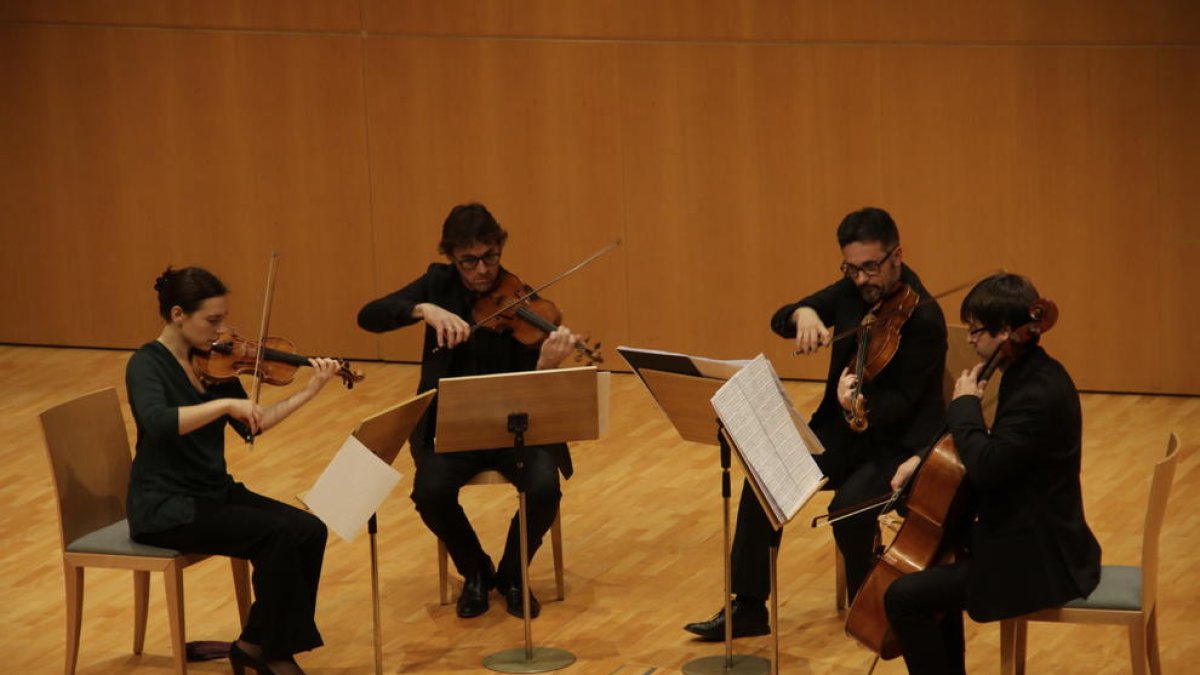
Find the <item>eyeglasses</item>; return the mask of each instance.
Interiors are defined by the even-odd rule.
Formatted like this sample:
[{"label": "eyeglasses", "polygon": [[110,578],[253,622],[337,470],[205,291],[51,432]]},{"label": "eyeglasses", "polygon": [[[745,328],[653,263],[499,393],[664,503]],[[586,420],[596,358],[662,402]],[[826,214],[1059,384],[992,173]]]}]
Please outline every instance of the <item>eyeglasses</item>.
[{"label": "eyeglasses", "polygon": [[860,266],[853,265],[847,262],[842,263],[840,270],[845,277],[852,279],[858,276],[860,272],[869,277],[875,276],[879,274],[883,265],[899,247],[897,246],[891,250],[881,259],[877,261],[869,261],[864,263]]},{"label": "eyeglasses", "polygon": [[974,327],[968,327],[968,339],[974,339],[978,338],[981,334],[987,330],[985,326],[978,326]]},{"label": "eyeglasses", "polygon": [[490,251],[481,256],[468,255],[454,260],[457,266],[462,270],[467,271],[476,269],[481,262],[485,263],[488,267],[493,267],[497,265],[502,253],[498,251]]}]

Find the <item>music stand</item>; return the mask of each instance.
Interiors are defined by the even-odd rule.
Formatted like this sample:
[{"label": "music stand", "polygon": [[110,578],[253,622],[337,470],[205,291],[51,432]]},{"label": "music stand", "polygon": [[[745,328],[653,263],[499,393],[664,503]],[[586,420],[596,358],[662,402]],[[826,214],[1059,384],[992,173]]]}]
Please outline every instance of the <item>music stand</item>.
[{"label": "music stand", "polygon": [[437,452],[454,452],[512,446],[516,452],[521,575],[523,599],[524,646],[499,651],[484,658],[483,665],[492,670],[508,673],[535,673],[560,669],[574,662],[576,657],[566,650],[548,647],[534,647],[532,640],[528,570],[528,541],[524,471],[524,448],[526,444],[539,445],[599,438],[602,428],[601,388],[596,367],[586,367],[440,379],[435,447]]},{"label": "music stand", "polygon": [[[437,390],[431,390],[413,397],[363,420],[352,433],[353,437],[386,464],[390,466],[397,456],[433,398]],[[377,515],[373,512],[367,521],[367,528],[369,537],[373,616],[375,675],[383,674],[382,656],[381,603],[378,567],[377,526]],[[354,486],[339,482],[336,491],[353,490]],[[373,502],[368,508],[378,507]]]},{"label": "music stand", "polygon": [[[721,444],[734,448],[745,471],[747,481],[774,529],[782,535],[782,529],[827,481],[811,456],[825,452],[819,440],[794,409],[769,361],[761,354],[729,379],[710,400],[721,421]],[[778,537],[770,547],[769,570],[772,603],[771,626],[773,637],[773,672],[779,673],[778,587],[777,570],[778,542]]]},{"label": "music stand", "polygon": [[722,556],[724,568],[725,655],[696,658],[684,664],[683,672],[689,675],[764,675],[770,671],[770,663],[762,657],[732,653],[732,605],[731,552],[731,486],[730,479],[731,457],[730,445],[720,430],[720,423],[713,410],[711,399],[726,380],[688,374],[641,368],[637,372],[680,436],[685,440],[720,447],[721,493],[723,516],[723,543]]}]

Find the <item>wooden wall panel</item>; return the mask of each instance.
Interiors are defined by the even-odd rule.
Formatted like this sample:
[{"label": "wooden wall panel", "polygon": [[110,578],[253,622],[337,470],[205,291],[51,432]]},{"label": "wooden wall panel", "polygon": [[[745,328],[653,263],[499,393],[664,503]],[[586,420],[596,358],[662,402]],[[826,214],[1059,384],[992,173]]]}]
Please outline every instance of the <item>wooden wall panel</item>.
[{"label": "wooden wall panel", "polygon": [[[372,38],[367,43],[377,279],[379,295],[391,292],[423,273],[430,262],[444,260],[435,250],[443,220],[454,204],[481,200],[510,233],[503,264],[527,283],[538,286],[619,236],[625,219],[614,46],[608,45],[480,40],[460,41]],[[619,249],[544,294],[562,309],[566,325],[604,341],[612,364],[621,365],[612,347],[625,341],[627,306],[625,252]],[[421,330],[414,328],[382,336],[382,357],[419,360]]]},{"label": "wooden wall panel", "polygon": [[170,27],[305,31],[355,31],[361,28],[359,0],[124,0],[120,2],[109,0],[1,0],[0,5],[0,21],[17,21]]},{"label": "wooden wall panel", "polygon": [[[825,368],[821,358],[793,360],[785,342],[771,334],[768,320],[776,308],[836,279],[840,259],[833,230],[850,205],[877,202],[879,183],[874,48],[627,45],[622,48],[622,101],[627,173],[638,177],[628,183],[630,254],[631,333],[636,344],[730,358],[748,357],[766,349],[784,374],[818,376]],[[840,81],[865,82],[866,86],[847,89],[831,85]]]},{"label": "wooden wall panel", "polygon": [[1200,368],[1194,355],[1200,332],[1200,313],[1192,311],[1200,285],[1195,275],[1200,259],[1200,224],[1196,204],[1200,191],[1200,136],[1197,123],[1200,106],[1200,48],[1160,49],[1155,52],[1158,76],[1156,84],[1157,146],[1157,208],[1154,222],[1160,256],[1157,268],[1144,275],[1129,275],[1135,302],[1155,302],[1161,311],[1144,331],[1134,330],[1135,324],[1122,321],[1122,329],[1158,346],[1156,353],[1157,364],[1141,363],[1137,366],[1154,374],[1151,390],[1200,393]]},{"label": "wooden wall panel", "polygon": [[[1199,238],[1189,201],[1200,189],[1195,163],[1200,8],[1184,1],[945,3],[740,1],[387,2],[335,3],[0,3],[0,92],[7,104],[0,122],[0,260],[11,280],[1,291],[0,341],[129,347],[157,329],[149,283],[167,262],[210,265],[230,282],[239,326],[254,323],[268,248],[284,253],[275,325],[307,351],[415,360],[420,330],[374,338],[353,326],[358,307],[417,276],[434,259],[439,226],[452,204],[474,199],[487,203],[513,235],[504,262],[528,281],[539,282],[621,234],[626,247],[547,294],[565,309],[568,323],[604,340],[733,357],[766,351],[786,376],[821,377],[822,359],[794,359],[766,325],[775,308],[836,279],[835,225],[846,212],[872,203],[892,210],[903,232],[906,258],[935,290],[999,265],[1027,274],[1063,307],[1062,323],[1046,340],[1086,389],[1200,393],[1200,364],[1185,356],[1198,326],[1186,307],[1196,287],[1189,274]],[[961,295],[942,302],[953,320]]]},{"label": "wooden wall panel", "polygon": [[121,30],[67,27],[5,27],[0,42],[3,94],[13,123],[3,125],[4,145],[15,149],[0,156],[0,202],[8,215],[1,248],[5,270],[14,280],[0,287],[0,301],[6,308],[0,341],[131,347],[157,334],[152,280],[168,264],[210,266],[236,292],[231,297],[236,325],[256,334],[269,250],[276,247],[283,256],[273,327],[308,351],[362,356],[372,352],[370,339],[352,330],[354,300],[369,294],[367,184],[359,46],[353,38]]},{"label": "wooden wall panel", "polygon": [[631,40],[670,40],[984,42],[1041,43],[1045,42],[1128,43],[1195,42],[1200,35],[1200,7],[1189,0],[1115,0],[1099,4],[1093,0],[1019,0],[1010,2],[918,0],[900,3],[887,0],[544,0],[363,0],[365,29],[371,32],[429,35],[597,38]]}]

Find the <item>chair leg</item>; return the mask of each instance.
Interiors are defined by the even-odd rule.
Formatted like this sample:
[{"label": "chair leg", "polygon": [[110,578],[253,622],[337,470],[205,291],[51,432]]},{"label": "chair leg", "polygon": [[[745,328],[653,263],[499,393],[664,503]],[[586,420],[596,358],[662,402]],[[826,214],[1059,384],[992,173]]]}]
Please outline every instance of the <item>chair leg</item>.
[{"label": "chair leg", "polygon": [[81,624],[84,588],[84,568],[71,565],[64,560],[64,572],[66,596],[66,634],[65,657],[65,675],[74,675],[77,663],[81,630]]},{"label": "chair leg", "polygon": [[1146,625],[1145,629],[1147,654],[1149,663],[1149,668],[1151,675],[1162,675],[1161,665],[1157,632],[1157,608],[1155,607],[1149,614],[1146,620]]},{"label": "chair leg", "polygon": [[1026,662],[1026,651],[1028,622],[1021,619],[1013,619],[1014,623],[1012,641],[1012,651],[1013,675],[1024,675]]},{"label": "chair leg", "polygon": [[1012,675],[1015,671],[1014,659],[1016,620],[1010,619],[1005,619],[1000,622],[1000,639],[1001,675]]},{"label": "chair leg", "polygon": [[848,603],[847,594],[847,590],[844,559],[835,541],[834,543],[835,561],[835,604],[838,611],[845,610]]},{"label": "chair leg", "polygon": [[449,604],[448,558],[448,553],[443,541],[439,538],[437,541],[438,551],[439,589],[439,597],[441,606]]},{"label": "chair leg", "polygon": [[182,571],[178,566],[177,562],[172,562],[164,571],[164,576],[168,617],[176,675],[186,675],[185,622]]},{"label": "chair leg", "polygon": [[134,627],[133,654],[141,654],[143,651],[146,631],[149,593],[150,572],[135,570],[133,574],[134,588]]},{"label": "chair leg", "polygon": [[1129,633],[1130,651],[1133,675],[1146,675],[1147,665],[1146,632],[1146,625],[1144,620],[1128,626]]},{"label": "chair leg", "polygon": [[565,591],[563,561],[562,541],[561,534],[561,512],[559,512],[553,522],[551,530],[552,546],[553,557],[557,596],[558,601],[563,601],[565,597]]},{"label": "chair leg", "polygon": [[247,623],[252,599],[251,594],[249,562],[245,559],[237,558],[230,558],[234,587],[240,622],[240,626],[244,628]]}]

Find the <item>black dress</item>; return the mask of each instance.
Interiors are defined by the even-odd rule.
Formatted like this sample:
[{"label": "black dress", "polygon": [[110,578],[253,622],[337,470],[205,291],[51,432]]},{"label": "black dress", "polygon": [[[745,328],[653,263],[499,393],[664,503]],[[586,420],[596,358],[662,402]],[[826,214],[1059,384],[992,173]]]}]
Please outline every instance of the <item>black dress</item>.
[{"label": "black dress", "polygon": [[243,436],[246,427],[225,416],[185,435],[178,434],[178,409],[222,398],[247,398],[239,381],[211,386],[199,392],[168,348],[156,341],[138,348],[127,365],[126,383],[138,437],[126,504],[132,539],[139,542],[183,551],[250,559],[255,601],[239,639],[261,646],[267,660],[279,660],[321,646],[322,640],[314,622],[315,604],[327,534],[324,523],[305,511],[249,491],[228,474],[224,456],[225,424],[233,424]]}]

